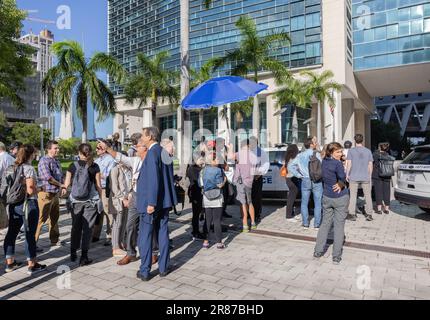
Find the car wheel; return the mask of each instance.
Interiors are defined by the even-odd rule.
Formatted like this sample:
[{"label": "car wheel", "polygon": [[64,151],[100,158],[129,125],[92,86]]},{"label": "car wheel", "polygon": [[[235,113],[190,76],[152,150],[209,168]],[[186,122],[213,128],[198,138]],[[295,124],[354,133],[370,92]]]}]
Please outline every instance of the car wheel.
[{"label": "car wheel", "polygon": [[427,213],[430,213],[430,208],[426,208],[421,207],[419,208]]}]

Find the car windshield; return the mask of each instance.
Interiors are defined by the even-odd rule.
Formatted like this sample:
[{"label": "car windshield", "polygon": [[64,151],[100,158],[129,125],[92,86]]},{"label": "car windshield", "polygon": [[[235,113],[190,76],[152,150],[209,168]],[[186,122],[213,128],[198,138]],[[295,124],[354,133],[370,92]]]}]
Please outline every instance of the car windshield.
[{"label": "car windshield", "polygon": [[405,164],[413,164],[430,165],[430,148],[418,148],[406,157],[402,163]]},{"label": "car windshield", "polygon": [[269,154],[269,159],[270,163],[281,163],[281,165],[284,161],[285,156],[285,152],[283,151],[270,151]]}]

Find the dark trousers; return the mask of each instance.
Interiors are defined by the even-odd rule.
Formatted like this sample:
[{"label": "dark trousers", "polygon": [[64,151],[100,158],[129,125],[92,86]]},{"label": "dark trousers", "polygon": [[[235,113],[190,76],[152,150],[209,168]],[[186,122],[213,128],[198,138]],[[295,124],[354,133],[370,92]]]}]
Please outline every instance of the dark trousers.
[{"label": "dark trousers", "polygon": [[375,194],[376,205],[382,205],[382,200],[386,206],[390,206],[391,188],[391,178],[387,179],[381,178],[379,179],[373,179],[373,182]]},{"label": "dark trousers", "polygon": [[[16,239],[19,233],[20,229],[24,222],[25,217],[23,211],[24,203],[16,205],[9,205],[8,209],[9,217],[9,224],[7,233],[4,242],[4,252],[6,258],[13,258],[15,254],[15,247]],[[25,244],[25,252],[28,260],[36,259],[36,240],[35,236],[39,219],[39,209],[37,200],[31,199],[27,201],[28,205],[28,224],[25,231],[25,235],[26,239]]]},{"label": "dark trousers", "polygon": [[192,233],[193,235],[197,235],[199,232],[199,218],[202,211],[202,198],[192,199]]},{"label": "dark trousers", "polygon": [[[207,227],[208,231],[208,240],[216,238],[215,239],[216,243],[221,243],[222,241],[222,234],[221,219],[223,211],[223,210],[222,206],[218,208],[205,208],[206,222]],[[214,227],[212,231],[211,227],[212,223]]]},{"label": "dark trousers", "polygon": [[292,218],[294,215],[295,200],[296,200],[299,193],[299,190],[297,186],[297,178],[293,177],[294,178],[287,178],[286,181],[288,188],[289,188],[287,201],[286,212],[286,218]]},{"label": "dark trousers", "polygon": [[135,206],[130,206],[128,210],[128,213],[126,227],[126,239],[127,255],[130,256],[136,256],[137,254],[136,248],[137,244],[138,229],[139,225],[139,220],[140,216]]},{"label": "dark trousers", "polygon": [[90,202],[86,202],[82,203],[73,203],[71,207],[72,222],[71,239],[71,251],[74,252],[80,248],[81,248],[83,253],[88,252],[93,231],[94,226],[98,215],[97,206]]},{"label": "dark trousers", "polygon": [[223,208],[223,212],[226,212],[226,210],[229,200],[229,184],[230,183],[226,182],[222,190],[224,198]]},{"label": "dark trousers", "polygon": [[148,277],[151,270],[153,249],[153,233],[158,232],[158,244],[160,252],[158,263],[160,272],[167,272],[170,259],[169,236],[168,224],[169,208],[153,213],[154,217],[149,217],[149,215],[145,213],[141,215],[139,226],[138,243],[141,261],[140,274],[145,277]]},{"label": "dark trousers", "polygon": [[260,220],[262,209],[262,196],[263,182],[263,178],[262,176],[258,177],[260,178],[254,179],[252,187],[252,194],[251,192],[252,203],[254,207],[255,213],[255,219],[256,221]]}]

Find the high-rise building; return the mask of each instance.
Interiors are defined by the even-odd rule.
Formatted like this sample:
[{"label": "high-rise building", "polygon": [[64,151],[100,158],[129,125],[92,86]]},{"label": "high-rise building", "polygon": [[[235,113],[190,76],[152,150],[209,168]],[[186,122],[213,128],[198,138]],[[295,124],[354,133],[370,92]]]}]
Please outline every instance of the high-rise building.
[{"label": "high-rise building", "polygon": [[[351,140],[356,131],[365,134],[366,144],[370,144],[370,119],[374,114],[374,98],[388,95],[430,91],[429,85],[430,63],[428,51],[430,36],[430,10],[428,1],[408,0],[375,0],[371,1],[353,0],[258,0],[215,0],[209,9],[205,8],[202,0],[190,0],[188,13],[189,59],[191,68],[197,69],[210,58],[220,56],[237,47],[240,41],[240,35],[235,24],[240,16],[247,15],[255,20],[258,32],[262,35],[281,30],[289,32],[292,40],[290,46],[273,51],[273,56],[282,61],[298,76],[298,70],[309,69],[318,72],[330,69],[334,74],[334,80],[342,86],[341,92],[334,93],[335,107],[323,104],[319,120],[316,100],[311,109],[298,109],[298,121],[299,141],[309,134],[317,135],[317,121],[321,122],[323,142]],[[135,71],[137,53],[142,52],[150,56],[162,50],[170,50],[171,56],[165,67],[180,70],[180,0],[108,0],[109,52],[118,58],[131,73]],[[272,146],[278,143],[292,141],[293,107],[286,107],[281,114],[273,94],[279,89],[271,75],[263,72],[259,80],[269,85],[268,89],[259,94],[261,138],[262,145]],[[121,95],[121,88],[111,84],[118,95],[117,99],[119,112],[114,121],[114,131],[123,121],[128,123],[128,135],[140,129],[143,122],[142,113],[135,105],[127,105]],[[161,130],[177,124],[176,112],[162,105],[157,112]],[[218,119],[216,113],[205,112],[205,127],[216,128]],[[252,116],[242,120],[241,128],[252,129]],[[198,113],[192,113],[193,129],[198,127]],[[236,126],[235,117],[231,117],[233,130]],[[228,66],[218,73],[229,73]]]},{"label": "high-rise building", "polygon": [[[44,28],[39,34],[34,34],[31,32],[28,34],[21,37],[19,41],[32,46],[37,50],[32,57],[32,61],[33,61],[36,67],[39,74],[40,83],[46,75],[48,71],[53,65],[53,56],[51,52],[51,48],[54,42],[54,36],[52,32]],[[51,130],[52,137],[54,137],[55,127],[55,117],[53,113],[49,112],[47,107],[48,101],[47,94],[45,94],[40,90],[40,110],[39,117],[48,117],[48,123],[44,125],[45,128]]]}]

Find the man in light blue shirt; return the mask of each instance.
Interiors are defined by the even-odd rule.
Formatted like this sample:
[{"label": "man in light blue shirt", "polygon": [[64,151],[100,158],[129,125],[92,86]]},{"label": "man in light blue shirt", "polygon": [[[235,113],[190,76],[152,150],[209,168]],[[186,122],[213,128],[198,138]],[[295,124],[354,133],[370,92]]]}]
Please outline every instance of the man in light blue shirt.
[{"label": "man in light blue shirt", "polygon": [[[296,177],[302,179],[301,186],[301,190],[302,196],[301,205],[302,223],[304,228],[309,228],[309,213],[308,206],[311,193],[312,193],[315,205],[314,210],[314,228],[318,229],[321,223],[322,203],[322,199],[323,187],[322,182],[314,182],[310,179],[309,170],[309,163],[310,159],[317,147],[312,138],[307,138],[304,144],[305,150],[300,153],[293,161],[290,167],[291,174]],[[321,156],[319,152],[316,153],[317,158],[321,161]]]},{"label": "man in light blue shirt", "polygon": [[[101,180],[102,189],[103,189],[102,195],[102,199],[104,214],[99,216],[98,220],[94,227],[93,234],[93,242],[97,242],[100,238],[101,233],[103,225],[104,216],[106,216],[106,222],[107,226],[106,233],[106,239],[105,246],[111,246],[111,238],[112,226],[113,218],[109,211],[108,201],[109,197],[106,195],[107,179],[112,169],[116,164],[115,159],[108,153],[103,149],[97,146],[96,150],[98,157],[94,162],[97,163],[100,168]],[[109,147],[111,147],[111,143],[108,141],[102,141]]]}]

